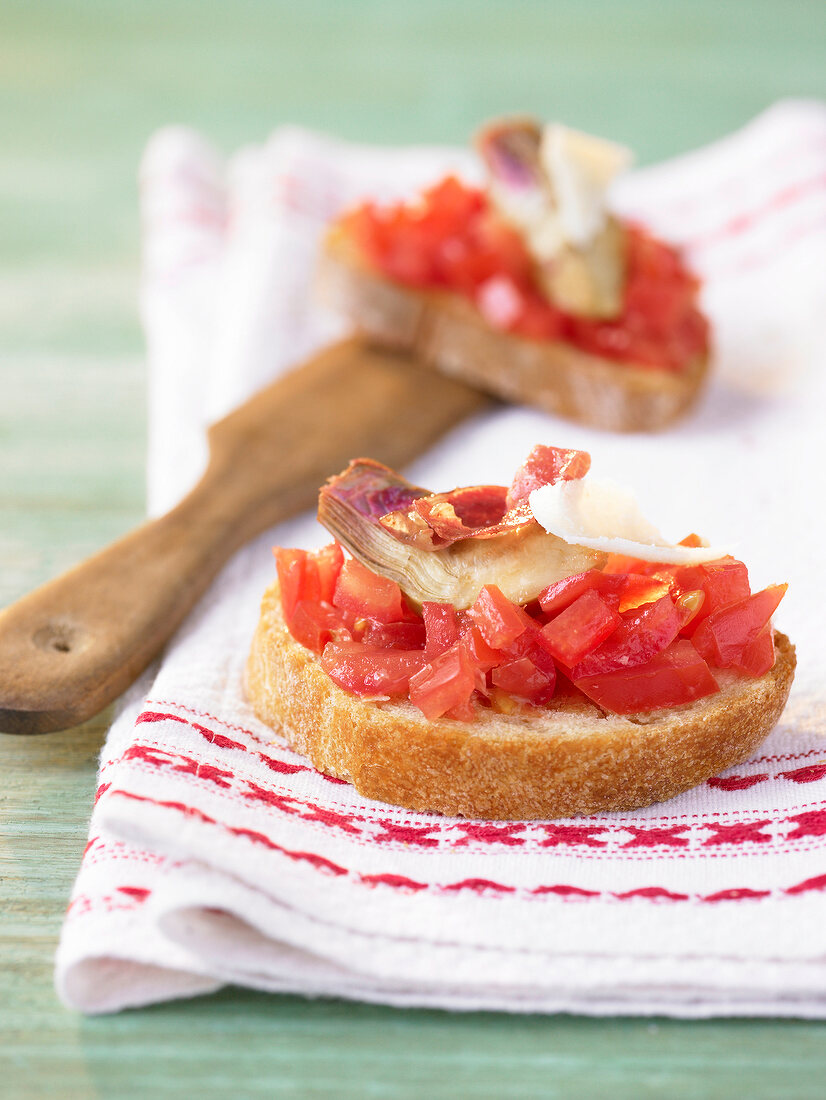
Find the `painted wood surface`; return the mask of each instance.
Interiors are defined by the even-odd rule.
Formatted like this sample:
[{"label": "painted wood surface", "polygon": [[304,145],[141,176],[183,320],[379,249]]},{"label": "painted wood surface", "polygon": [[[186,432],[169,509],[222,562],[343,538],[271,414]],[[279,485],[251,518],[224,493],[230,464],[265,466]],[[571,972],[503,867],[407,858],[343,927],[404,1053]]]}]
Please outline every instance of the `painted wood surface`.
[{"label": "painted wood surface", "polygon": [[[534,110],[627,141],[647,162],[721,135],[784,94],[826,95],[826,29],[819,0],[753,0],[749,3],[570,0],[500,3],[495,0],[307,0],[297,5],[281,0],[2,0],[0,21],[0,605],[12,600],[125,532],[143,519],[144,379],[137,302],[139,235],[135,171],[142,144],[155,127],[173,120],[196,124],[228,150],[289,119],[369,141],[461,141],[485,115],[513,109]],[[826,1071],[823,1025],[797,1021],[679,1021],[449,1015],[228,991],[196,1001],[87,1021],[61,1008],[52,990],[52,959],[61,917],[85,840],[104,715],[71,732],[24,739],[0,735],[0,1094],[16,1097],[477,1097],[821,1097]]]}]

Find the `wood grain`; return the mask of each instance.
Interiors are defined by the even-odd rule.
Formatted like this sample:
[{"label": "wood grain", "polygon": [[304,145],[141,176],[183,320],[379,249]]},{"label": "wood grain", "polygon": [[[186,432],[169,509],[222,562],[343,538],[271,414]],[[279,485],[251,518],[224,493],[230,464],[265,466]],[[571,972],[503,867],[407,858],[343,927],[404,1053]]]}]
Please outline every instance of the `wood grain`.
[{"label": "wood grain", "polygon": [[372,349],[354,339],[337,343],[267,387],[209,430],[210,460],[202,480],[174,510],[145,525],[0,613],[0,729],[10,733],[41,733],[67,728],[92,716],[124,691],[156,655],[233,552],[259,532],[314,505],[320,485],[353,457],[367,455],[393,466],[404,466],[460,420],[490,404],[489,399],[464,385],[426,372],[405,355]]}]

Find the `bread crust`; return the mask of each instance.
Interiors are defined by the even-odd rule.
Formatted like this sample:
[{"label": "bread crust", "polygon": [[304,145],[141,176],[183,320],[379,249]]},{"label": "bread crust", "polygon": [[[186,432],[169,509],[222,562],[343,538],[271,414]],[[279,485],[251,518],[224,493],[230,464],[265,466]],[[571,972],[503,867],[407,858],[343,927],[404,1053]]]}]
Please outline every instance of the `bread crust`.
[{"label": "bread crust", "polygon": [[553,709],[508,717],[479,706],[476,721],[463,722],[445,718],[430,722],[408,702],[373,701],[345,692],[328,677],[316,656],[293,639],[284,623],[277,582],[266,591],[246,670],[246,691],[257,716],[322,771],[350,782],[363,796],[415,810],[486,819],[545,819],[635,809],[671,798],[722,770],[746,760],[774,726],[786,704],[795,669],[795,650],[786,636],[776,632],[777,660],[773,669],[758,679],[728,676],[719,694],[676,708],[627,717],[608,715],[592,704],[561,699]]},{"label": "bread crust", "polygon": [[492,329],[472,303],[456,293],[415,290],[393,282],[369,267],[340,230],[332,229],[325,242],[320,271],[322,294],[332,306],[345,315],[369,341],[413,354],[426,365],[506,400],[534,405],[544,410],[591,426],[614,431],[653,431],[663,428],[687,412],[699,396],[708,371],[708,356],[698,357],[679,373],[606,360],[561,342],[532,340]]}]

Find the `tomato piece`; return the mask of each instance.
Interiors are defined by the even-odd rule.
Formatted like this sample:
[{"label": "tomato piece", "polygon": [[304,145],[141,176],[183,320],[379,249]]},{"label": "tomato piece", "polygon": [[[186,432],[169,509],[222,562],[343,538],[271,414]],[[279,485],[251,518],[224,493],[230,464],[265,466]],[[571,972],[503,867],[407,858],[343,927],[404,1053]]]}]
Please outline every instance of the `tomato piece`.
[{"label": "tomato piece", "polygon": [[701,590],[705,593],[705,585],[708,580],[708,576],[701,565],[693,566],[678,566],[664,567],[657,571],[657,576],[669,582],[672,595],[676,598],[686,592]]},{"label": "tomato piece", "polygon": [[567,320],[565,314],[555,307],[551,301],[531,286],[524,289],[523,293],[520,313],[516,322],[513,326],[513,331],[526,338],[541,341],[557,341],[567,336]]},{"label": "tomato piece", "polygon": [[[622,583],[619,590],[619,602],[618,609],[621,613],[655,601],[668,594],[670,586],[669,581],[653,575],[643,575],[632,573],[623,575],[617,573],[616,577],[622,577]],[[607,591],[602,597],[608,601]]]},{"label": "tomato piece", "polygon": [[774,666],[776,658],[773,628],[769,625],[744,647],[734,664],[738,670],[750,676],[759,677],[765,674]]},{"label": "tomato piece", "polygon": [[344,555],[342,547],[335,542],[315,552],[312,556],[318,572],[319,590],[319,600],[332,604],[336,583],[344,561]]},{"label": "tomato piece", "polygon": [[502,652],[488,645],[483,636],[481,631],[467,615],[461,629],[461,635],[466,649],[475,668],[479,669],[483,673],[488,672],[502,660]]},{"label": "tomato piece", "polygon": [[304,600],[299,600],[287,622],[291,634],[300,643],[317,654],[321,653],[325,645],[332,640],[350,640],[352,636],[344,619],[339,611],[327,603]]},{"label": "tomato piece", "polygon": [[423,602],[422,607],[422,616],[426,634],[426,640],[424,644],[426,660],[430,660],[456,643],[459,637],[459,626],[458,617],[455,609],[451,604],[434,602]]},{"label": "tomato piece", "polygon": [[579,677],[574,680],[575,686],[601,707],[616,714],[630,714],[681,705],[717,692],[719,687],[706,663],[688,639],[679,639],[663,650],[655,654],[645,663],[632,668],[619,668],[607,673]]},{"label": "tomato piece", "polygon": [[420,620],[411,622],[403,621],[399,622],[383,623],[376,619],[369,618],[362,621],[361,640],[368,646],[406,650],[422,649],[425,644],[426,632],[424,623]]},{"label": "tomato piece", "polygon": [[399,621],[407,617],[401,590],[395,582],[376,574],[354,559],[348,559],[343,565],[336,582],[333,603],[339,609],[352,612],[366,618],[372,618],[384,623]]},{"label": "tomato piece", "polygon": [[531,492],[544,485],[563,481],[580,479],[586,475],[591,466],[591,458],[588,452],[542,445],[536,445],[531,451],[527,459],[517,471],[507,494],[507,504],[509,508],[528,498]]},{"label": "tomato piece", "polygon": [[607,575],[616,574],[652,575],[661,567],[661,563],[651,562],[625,555],[610,553],[607,557],[606,561],[602,568],[602,572]]},{"label": "tomato piece", "polygon": [[585,349],[635,363],[678,371],[708,346],[708,325],[696,305],[697,284],[675,250],[636,227],[630,226],[627,235],[627,271],[624,312],[620,317],[607,323],[576,319],[576,341]]},{"label": "tomato piece", "polygon": [[[622,612],[659,599],[669,591],[669,581],[650,575],[620,572],[606,573],[597,569],[570,576],[552,584],[540,594],[539,601],[542,609],[551,616],[565,609],[589,589],[595,589],[609,606]],[[626,561],[637,563],[637,559],[622,559]]]},{"label": "tomato piece", "polygon": [[534,703],[548,702],[553,694],[556,676],[550,677],[535,664],[530,658],[525,656],[503,663],[492,671],[491,676],[494,685],[514,696],[526,699]]},{"label": "tomato piece", "polygon": [[[282,609],[288,622],[291,618],[299,600],[308,598],[307,587],[307,571],[308,552],[304,550],[275,547],[273,551],[276,563]],[[317,581],[317,569],[315,575]]]},{"label": "tomato piece", "polygon": [[702,607],[698,610],[692,621],[683,628],[684,635],[691,637],[704,619],[721,608],[737,603],[748,596],[750,592],[748,571],[743,563],[732,558],[721,558],[716,561],[709,561],[699,565],[686,565],[673,569],[672,595],[678,596],[687,592],[701,590],[705,596]]},{"label": "tomato piece", "polygon": [[532,621],[521,635],[505,648],[504,654],[500,654],[500,661],[507,657],[512,659],[527,657],[551,680],[556,680],[556,665],[547,640],[539,624]]},{"label": "tomato piece", "polygon": [[440,717],[451,709],[468,703],[477,685],[476,677],[470,657],[463,643],[459,642],[450,649],[438,655],[411,677],[409,685],[409,699],[430,720]]},{"label": "tomato piece", "polygon": [[666,595],[654,603],[647,605],[641,610],[625,613],[621,622],[604,642],[578,662],[571,671],[572,679],[577,680],[584,677],[605,674],[618,669],[628,669],[644,664],[674,641],[686,616],[678,610],[670,596]]},{"label": "tomato piece", "polygon": [[519,289],[509,277],[504,275],[492,275],[481,283],[474,295],[474,303],[488,324],[494,329],[509,330],[520,315],[522,299]]},{"label": "tomato piece", "polygon": [[525,630],[530,620],[526,613],[519,607],[508,600],[496,585],[485,585],[481,590],[475,602],[467,613],[478,627],[485,641],[493,648],[500,649],[514,640]]},{"label": "tomato piece", "polygon": [[496,272],[505,275],[517,287],[532,286],[534,265],[531,257],[520,234],[498,216],[485,199],[482,212],[473,228],[478,250],[494,259]]},{"label": "tomato piece", "polygon": [[568,667],[574,665],[603,642],[623,621],[618,613],[612,610],[594,589],[585,592],[541,630],[552,656]]},{"label": "tomato piece", "polygon": [[742,562],[729,557],[705,563],[695,567],[683,567],[674,570],[674,590],[681,592],[701,588],[705,596],[702,608],[698,612],[693,621],[684,631],[687,636],[692,636],[703,620],[715,612],[747,598],[750,594],[750,587],[747,569]]},{"label": "tomato piece", "polygon": [[708,663],[721,667],[740,666],[742,662],[749,663],[759,659],[748,649],[768,625],[788,586],[782,584],[771,586],[738,602],[718,610],[703,619],[693,636],[695,647]]},{"label": "tomato piece", "polygon": [[474,720],[476,716],[473,703],[473,696],[466,701],[462,703],[454,705],[445,712],[445,716],[456,720],[468,722]]},{"label": "tomato piece", "polygon": [[706,579],[703,586],[706,597],[705,614],[707,615],[750,596],[750,586],[747,568],[742,562],[728,557],[717,561],[705,563],[701,567]]},{"label": "tomato piece", "polygon": [[568,607],[585,592],[596,587],[599,582],[599,574],[597,570],[591,570],[577,574],[571,575],[549,585],[539,596],[539,602],[543,611],[550,615],[554,615]]},{"label": "tomato piece", "polygon": [[325,645],[321,655],[321,664],[332,680],[344,689],[359,695],[405,696],[408,691],[411,676],[421,670],[424,664],[423,651],[406,651],[395,649],[381,649],[358,642],[330,642]]}]

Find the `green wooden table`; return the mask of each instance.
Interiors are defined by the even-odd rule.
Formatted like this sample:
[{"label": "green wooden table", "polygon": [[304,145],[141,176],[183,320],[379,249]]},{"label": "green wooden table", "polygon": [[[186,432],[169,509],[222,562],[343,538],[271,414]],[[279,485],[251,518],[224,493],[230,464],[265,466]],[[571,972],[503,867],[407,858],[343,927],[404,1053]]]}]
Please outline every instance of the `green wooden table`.
[{"label": "green wooden table", "polygon": [[[478,0],[304,0],[299,4],[270,0],[2,0],[0,24],[0,603],[8,602],[136,524],[143,514],[144,372],[136,303],[139,235],[135,171],[142,144],[155,127],[172,120],[195,124],[228,150],[288,120],[367,141],[462,141],[487,114],[527,109],[620,139],[635,147],[644,163],[722,135],[782,95],[826,95],[826,27],[821,0],[743,3],[594,0]],[[62,913],[86,837],[97,751],[108,721],[105,714],[79,729],[30,741],[0,736],[0,1092],[13,1097],[247,1096],[352,1097],[819,1097],[826,1093],[823,1025],[791,1021],[596,1020],[568,1017],[457,1016],[228,991],[209,998],[87,1021],[61,1008],[52,992],[52,958]]]}]

